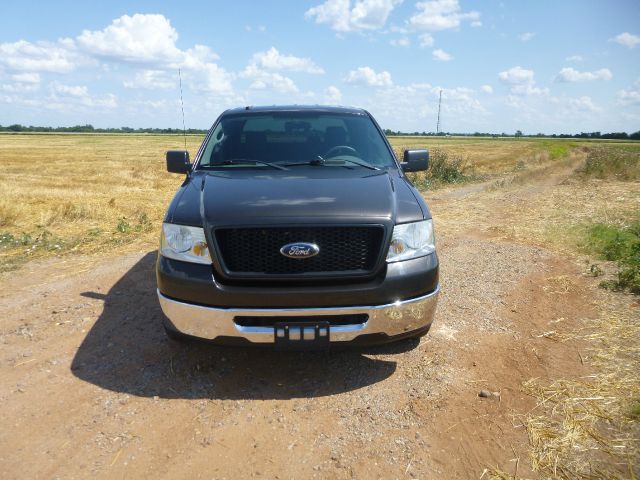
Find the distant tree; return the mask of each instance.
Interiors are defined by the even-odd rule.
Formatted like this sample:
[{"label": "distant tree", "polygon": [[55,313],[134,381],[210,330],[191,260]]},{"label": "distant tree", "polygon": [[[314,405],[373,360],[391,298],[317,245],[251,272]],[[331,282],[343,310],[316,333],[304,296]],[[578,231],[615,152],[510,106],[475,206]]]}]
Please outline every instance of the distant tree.
[{"label": "distant tree", "polygon": [[515,137],[518,138],[522,137],[523,135],[523,134],[521,130],[517,130],[515,133]]}]

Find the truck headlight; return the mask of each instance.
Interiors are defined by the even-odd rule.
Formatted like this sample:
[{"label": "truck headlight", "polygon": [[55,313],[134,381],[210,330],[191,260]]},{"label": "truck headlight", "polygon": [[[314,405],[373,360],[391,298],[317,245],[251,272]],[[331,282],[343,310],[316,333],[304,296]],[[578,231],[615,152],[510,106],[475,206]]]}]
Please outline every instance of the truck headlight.
[{"label": "truck headlight", "polygon": [[160,253],[165,257],[192,263],[208,264],[212,263],[204,231],[201,227],[196,227],[163,223],[160,246]]},{"label": "truck headlight", "polygon": [[425,256],[435,251],[435,240],[433,228],[433,221],[431,219],[412,223],[396,225],[393,231],[392,238],[387,258],[387,262],[395,262]]}]

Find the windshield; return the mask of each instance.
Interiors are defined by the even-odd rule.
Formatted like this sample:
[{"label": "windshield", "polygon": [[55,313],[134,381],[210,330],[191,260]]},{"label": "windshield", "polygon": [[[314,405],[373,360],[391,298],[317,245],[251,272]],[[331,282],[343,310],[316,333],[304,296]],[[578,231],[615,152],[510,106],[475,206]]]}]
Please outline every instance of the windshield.
[{"label": "windshield", "polygon": [[223,116],[210,136],[197,168],[223,168],[244,167],[267,168],[275,166],[291,167],[297,165],[324,166],[339,166],[353,169],[370,167],[385,168],[396,164],[383,138],[370,117],[364,114],[325,113],[315,112],[271,112],[262,114],[257,113]]}]

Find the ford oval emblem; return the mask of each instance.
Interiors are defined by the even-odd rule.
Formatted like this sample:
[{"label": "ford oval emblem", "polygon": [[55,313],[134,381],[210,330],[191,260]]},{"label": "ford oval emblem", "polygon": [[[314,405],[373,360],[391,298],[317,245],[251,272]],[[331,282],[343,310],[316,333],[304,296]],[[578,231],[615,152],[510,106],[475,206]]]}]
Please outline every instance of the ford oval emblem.
[{"label": "ford oval emblem", "polygon": [[320,251],[319,247],[315,244],[309,243],[295,242],[297,243],[290,243],[285,245],[280,249],[280,253],[284,256],[289,258],[293,258],[300,259],[309,258],[317,255]]}]

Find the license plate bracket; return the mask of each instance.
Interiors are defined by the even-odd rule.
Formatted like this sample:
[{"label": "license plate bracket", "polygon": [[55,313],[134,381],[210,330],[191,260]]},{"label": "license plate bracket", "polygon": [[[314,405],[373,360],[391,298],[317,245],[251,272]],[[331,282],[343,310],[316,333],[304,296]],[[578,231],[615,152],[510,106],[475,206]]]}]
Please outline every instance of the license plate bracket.
[{"label": "license plate bracket", "polygon": [[274,325],[274,339],[276,348],[289,349],[315,350],[328,348],[330,344],[330,325],[328,321],[308,322],[285,322],[276,322]]}]

